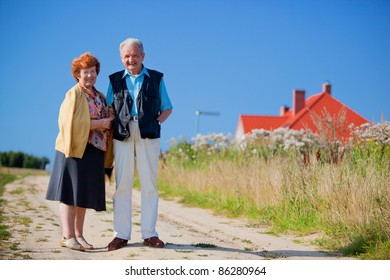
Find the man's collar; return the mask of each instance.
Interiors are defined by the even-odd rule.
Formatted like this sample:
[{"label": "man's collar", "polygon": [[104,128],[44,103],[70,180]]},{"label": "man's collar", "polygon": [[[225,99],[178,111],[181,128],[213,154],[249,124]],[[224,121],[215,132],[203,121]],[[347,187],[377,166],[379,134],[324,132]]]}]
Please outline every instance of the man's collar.
[{"label": "man's collar", "polygon": [[[142,75],[143,74],[147,75],[149,78],[150,76],[145,66],[143,65],[142,69],[139,75],[138,76]],[[123,78],[127,77],[126,76],[126,75],[133,76],[135,76],[129,72],[127,68],[126,68],[122,77]]]}]

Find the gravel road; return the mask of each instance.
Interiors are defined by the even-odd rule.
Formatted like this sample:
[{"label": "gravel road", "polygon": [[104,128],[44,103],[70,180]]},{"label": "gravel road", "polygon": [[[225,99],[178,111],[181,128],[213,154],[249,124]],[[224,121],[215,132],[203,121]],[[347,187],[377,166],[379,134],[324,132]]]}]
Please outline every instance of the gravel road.
[{"label": "gravel road", "polygon": [[48,201],[44,199],[49,178],[48,176],[30,176],[7,185],[3,196],[4,204],[4,215],[12,235],[10,239],[6,241],[6,248],[0,253],[0,259],[70,260],[201,260],[250,260],[275,259],[316,260],[323,259],[327,260],[346,259],[327,252],[321,252],[315,247],[309,244],[310,237],[301,238],[290,236],[275,236],[266,234],[267,229],[250,227],[244,219],[233,219],[215,215],[207,210],[187,207],[177,202],[160,199],[157,229],[162,240],[167,244],[162,250],[143,246],[140,231],[140,194],[138,190],[133,191],[133,235],[127,246],[119,250],[109,252],[106,246],[113,239],[112,223],[113,225],[112,196],[115,187],[111,184],[107,186],[107,204],[108,208],[106,212],[87,211],[84,234],[86,239],[95,246],[94,250],[83,252],[75,251],[60,247],[61,227],[57,202]]}]

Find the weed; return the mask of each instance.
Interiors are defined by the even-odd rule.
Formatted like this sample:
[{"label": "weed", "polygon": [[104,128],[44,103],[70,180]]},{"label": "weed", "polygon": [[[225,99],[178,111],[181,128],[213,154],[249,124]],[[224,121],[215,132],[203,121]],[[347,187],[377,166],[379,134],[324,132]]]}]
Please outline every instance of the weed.
[{"label": "weed", "polygon": [[203,243],[199,243],[191,245],[195,247],[206,248],[216,248],[217,246],[213,244]]},{"label": "weed", "polygon": [[9,247],[10,250],[15,251],[19,249],[18,247],[20,243],[18,242],[14,242],[16,243],[12,243]]},{"label": "weed", "polygon": [[178,250],[180,249],[175,249],[175,252],[182,253],[192,253],[195,251],[188,249],[182,249]]},{"label": "weed", "polygon": [[46,237],[41,237],[37,239],[36,242],[48,242],[48,238]]},{"label": "weed", "polygon": [[19,195],[24,193],[24,189],[20,187],[18,188],[17,188],[14,190],[10,191],[10,194],[15,195]]},{"label": "weed", "polygon": [[29,217],[19,217],[18,219],[18,223],[19,223],[27,227],[33,222],[31,218]]}]

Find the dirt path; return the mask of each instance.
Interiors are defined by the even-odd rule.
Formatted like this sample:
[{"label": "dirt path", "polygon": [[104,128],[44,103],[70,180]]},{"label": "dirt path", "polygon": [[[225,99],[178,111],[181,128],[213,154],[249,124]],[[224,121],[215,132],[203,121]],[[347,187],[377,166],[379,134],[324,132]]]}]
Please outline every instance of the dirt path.
[{"label": "dirt path", "polygon": [[58,243],[61,236],[61,227],[57,202],[48,201],[44,199],[49,176],[34,176],[25,178],[7,185],[3,197],[5,207],[4,214],[12,236],[7,242],[6,247],[0,254],[0,259],[35,259],[39,260],[54,259],[67,260],[71,259],[96,260],[108,259],[125,260],[131,259],[142,260],[235,260],[244,259],[248,260],[271,259],[323,259],[332,260],[341,258],[317,251],[315,247],[308,245],[304,245],[307,241],[298,238],[287,236],[278,237],[266,234],[266,229],[249,227],[244,220],[227,218],[214,215],[209,211],[201,209],[186,207],[173,201],[168,201],[160,199],[157,229],[161,239],[165,241],[167,245],[165,249],[156,249],[143,246],[140,231],[139,192],[134,190],[133,196],[134,202],[133,234],[132,239],[127,246],[119,250],[109,252],[106,247],[113,237],[112,226],[113,222],[112,197],[114,190],[114,185],[107,186],[107,211],[100,213],[91,210],[87,211],[85,226],[85,238],[97,248],[91,251],[81,252],[59,247]]}]

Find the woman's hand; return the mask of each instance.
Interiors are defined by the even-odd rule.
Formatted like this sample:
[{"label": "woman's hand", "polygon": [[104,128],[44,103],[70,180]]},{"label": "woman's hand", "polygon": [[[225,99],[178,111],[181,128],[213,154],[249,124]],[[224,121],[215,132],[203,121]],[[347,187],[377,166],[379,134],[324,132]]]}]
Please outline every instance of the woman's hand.
[{"label": "woman's hand", "polygon": [[107,113],[110,120],[113,121],[115,118],[115,112],[114,108],[110,105],[108,105],[107,109]]},{"label": "woman's hand", "polygon": [[105,130],[106,129],[110,129],[111,125],[111,121],[110,118],[102,118],[104,119],[95,120],[91,120],[90,128],[91,130],[96,129],[101,129]]},{"label": "woman's hand", "polygon": [[102,121],[101,128],[104,129],[110,129],[111,125],[111,121],[110,118],[105,118],[100,120]]}]

